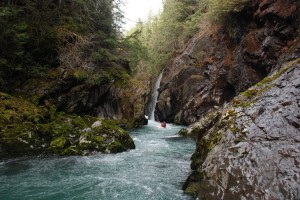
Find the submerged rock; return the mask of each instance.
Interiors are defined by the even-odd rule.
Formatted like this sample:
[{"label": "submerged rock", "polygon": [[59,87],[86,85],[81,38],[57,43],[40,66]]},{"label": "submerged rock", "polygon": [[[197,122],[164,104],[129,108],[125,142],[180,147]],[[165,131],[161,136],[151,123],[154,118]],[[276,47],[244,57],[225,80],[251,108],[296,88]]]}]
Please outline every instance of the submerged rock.
[{"label": "submerged rock", "polygon": [[192,158],[192,162],[191,166],[193,171],[187,180],[183,188],[187,192],[196,194],[199,199],[300,199],[300,109],[300,59],[295,60],[285,63],[282,69],[270,76],[235,98],[231,103],[224,108],[218,120],[211,126],[207,128],[198,128],[197,148]]},{"label": "submerged rock", "polygon": [[95,152],[108,153],[115,153],[124,151],[135,148],[134,142],[130,137],[127,132],[120,128],[117,121],[111,120],[104,120],[86,115],[82,117],[74,115],[71,115],[56,111],[55,107],[46,108],[37,106],[21,98],[16,98],[4,93],[0,93],[0,157],[7,156],[21,155],[40,154],[73,155],[87,155]]}]

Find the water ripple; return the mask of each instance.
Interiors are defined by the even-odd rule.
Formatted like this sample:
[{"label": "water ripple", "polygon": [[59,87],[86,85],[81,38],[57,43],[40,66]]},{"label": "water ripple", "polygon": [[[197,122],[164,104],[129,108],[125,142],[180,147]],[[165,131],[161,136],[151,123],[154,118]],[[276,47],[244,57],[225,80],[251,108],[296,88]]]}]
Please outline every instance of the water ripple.
[{"label": "water ripple", "polygon": [[158,123],[149,121],[149,125],[141,129],[134,130],[130,133],[133,138],[137,149],[122,153],[111,155],[105,155],[101,154],[92,156],[78,157],[58,157],[22,158],[0,161],[0,199],[11,200],[23,200],[28,199],[37,200],[64,199],[79,200],[83,199],[90,200],[98,199],[105,200],[111,200],[115,199],[122,200],[160,200],[171,199],[178,200],[191,199],[191,197],[184,194],[181,190],[181,186],[189,173],[190,158],[195,146],[194,142],[191,139],[178,137],[176,134],[181,127],[170,125],[165,129],[157,129]]}]

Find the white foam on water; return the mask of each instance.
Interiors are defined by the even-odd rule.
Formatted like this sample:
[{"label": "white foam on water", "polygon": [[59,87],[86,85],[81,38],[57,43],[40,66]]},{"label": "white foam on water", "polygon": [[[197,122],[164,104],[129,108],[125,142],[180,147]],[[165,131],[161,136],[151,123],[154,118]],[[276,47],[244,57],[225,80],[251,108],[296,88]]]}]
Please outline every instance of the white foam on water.
[{"label": "white foam on water", "polygon": [[77,157],[35,158],[29,158],[10,161],[1,161],[0,165],[1,169],[0,178],[0,199],[16,199],[20,200],[31,199],[57,200],[68,199],[113,199],[130,200],[135,199],[139,200],[150,199],[180,199],[185,200],[192,199],[181,191],[181,185],[189,175],[190,157],[194,151],[195,145],[192,140],[184,139],[167,139],[177,137],[176,134],[181,127],[170,124],[168,129],[158,129],[154,127],[160,124],[154,121],[149,121],[150,124],[141,129],[129,130],[130,133],[134,139],[136,149],[117,154],[101,154],[90,156]]}]

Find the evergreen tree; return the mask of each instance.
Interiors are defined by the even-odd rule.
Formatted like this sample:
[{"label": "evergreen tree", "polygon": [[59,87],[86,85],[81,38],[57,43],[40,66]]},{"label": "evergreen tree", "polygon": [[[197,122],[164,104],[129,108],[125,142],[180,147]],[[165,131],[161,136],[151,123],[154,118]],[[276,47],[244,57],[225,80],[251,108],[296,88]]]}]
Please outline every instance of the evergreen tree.
[{"label": "evergreen tree", "polygon": [[0,0],[0,80],[2,80],[19,75],[28,77],[40,75],[48,69],[59,66],[71,68],[95,68],[103,65],[110,60],[115,59],[113,55],[118,43],[117,41],[120,34],[120,26],[122,14],[119,8],[120,0],[28,0],[24,1],[12,0]]},{"label": "evergreen tree", "polygon": [[[144,67],[139,71],[144,71],[156,74],[158,73],[177,50],[181,48],[179,44],[192,34],[190,30],[192,26],[193,30],[195,30],[195,24],[189,25],[190,21],[194,18],[190,17],[193,16],[197,10],[198,0],[165,0],[163,10],[159,15],[155,16],[150,14],[147,21],[143,23],[137,23],[136,27],[131,30],[128,35],[131,37],[133,32],[138,39],[136,42],[139,42],[139,45],[146,48],[147,56],[144,56],[145,59],[138,63],[143,63],[142,67]],[[140,68],[142,66],[137,66]]]}]

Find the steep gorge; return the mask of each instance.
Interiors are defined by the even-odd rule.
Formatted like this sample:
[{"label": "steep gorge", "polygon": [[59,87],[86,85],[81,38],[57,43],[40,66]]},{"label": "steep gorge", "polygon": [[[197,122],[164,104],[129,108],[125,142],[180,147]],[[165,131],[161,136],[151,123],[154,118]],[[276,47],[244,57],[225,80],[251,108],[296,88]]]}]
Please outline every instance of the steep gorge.
[{"label": "steep gorge", "polygon": [[[299,108],[300,2],[296,0],[253,0],[233,11],[228,13],[217,23],[204,14],[199,23],[199,29],[185,45],[173,52],[172,59],[167,61],[164,68],[156,111],[159,120],[191,126],[179,133],[195,137],[197,145],[191,164],[192,172],[183,186],[185,192],[195,195],[201,199],[299,199],[299,151]],[[134,142],[125,131],[119,127],[140,127],[150,98],[151,76],[145,73],[132,73],[127,61],[119,58],[107,59],[112,54],[104,55],[104,61],[94,61],[95,69],[88,73],[80,68],[66,68],[59,66],[48,69],[44,75],[16,80],[14,76],[4,84],[0,79],[0,90],[7,93],[0,93],[0,129],[1,133],[0,156],[23,155],[43,153],[65,155],[87,155],[95,152],[112,153],[124,151],[134,148]],[[126,49],[118,49],[121,58]],[[119,121],[108,120],[104,119],[114,119]]]},{"label": "steep gorge", "polygon": [[192,159],[192,172],[183,187],[186,192],[194,194],[200,199],[299,199],[299,137],[300,133],[299,118],[299,69],[300,47],[300,2],[295,0],[265,0],[261,1],[251,1],[239,10],[228,14],[222,23],[211,23],[207,20],[202,20],[199,32],[191,38],[184,48],[179,51],[170,64],[165,66],[157,108],[159,119],[179,124],[192,125],[179,133],[186,135],[192,135],[196,140],[197,147]]},{"label": "steep gorge", "polygon": [[281,66],[281,64],[289,60],[297,58],[298,54],[297,49],[299,46],[299,2],[295,1],[250,1],[248,5],[238,12],[229,14],[222,24],[211,23],[207,20],[202,20],[199,32],[191,38],[187,44],[165,69],[161,85],[159,101],[157,107],[157,111],[160,119],[181,124],[192,124],[208,113],[221,107],[235,96],[261,80],[271,72]]}]

